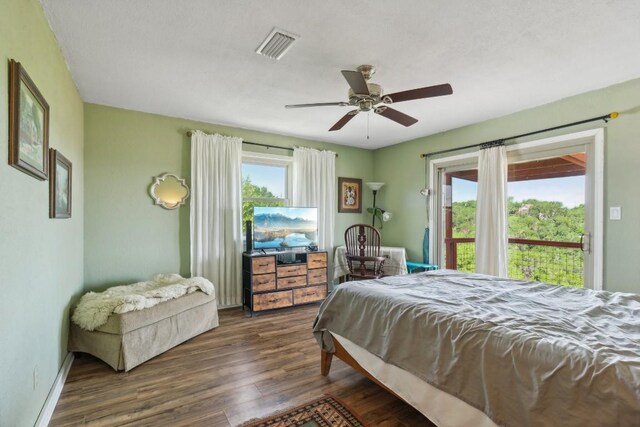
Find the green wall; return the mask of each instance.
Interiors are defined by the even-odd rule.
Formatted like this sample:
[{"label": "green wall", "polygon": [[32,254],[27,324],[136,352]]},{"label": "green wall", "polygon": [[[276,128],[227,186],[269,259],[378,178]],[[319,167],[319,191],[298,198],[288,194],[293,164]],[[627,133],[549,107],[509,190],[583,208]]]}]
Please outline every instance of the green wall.
[{"label": "green wall", "polygon": [[[85,286],[89,289],[99,289],[112,285],[144,280],[159,272],[179,272],[184,275],[189,275],[189,209],[188,204],[176,210],[166,210],[153,204],[148,192],[153,177],[166,172],[174,173],[190,181],[190,139],[185,135],[188,130],[197,129],[207,132],[241,137],[245,140],[287,147],[302,146],[335,151],[338,155],[336,166],[337,176],[361,178],[365,181],[373,179],[373,151],[217,125],[91,104],[85,104],[85,167],[86,183],[85,206],[86,215],[85,230]],[[335,245],[342,244],[344,230],[348,225],[369,220],[367,215],[337,213],[335,235]],[[371,205],[371,193],[365,190],[363,200],[364,207]],[[287,155],[288,151],[269,149],[270,153]],[[262,150],[245,144],[244,149]]]},{"label": "green wall", "polygon": [[[384,225],[384,240],[386,245],[407,247],[409,259],[422,260],[422,232],[426,222],[425,199],[419,193],[425,182],[425,163],[419,154],[502,138],[606,114],[613,111],[621,112],[620,117],[605,125],[602,121],[531,137],[522,141],[605,126],[605,170],[604,193],[605,218],[604,267],[604,289],[613,291],[640,292],[640,263],[636,262],[640,255],[640,199],[636,186],[640,180],[640,79],[586,93],[532,109],[435,135],[418,139],[374,151],[374,168],[376,180],[388,183],[377,196],[381,207],[401,206],[403,208],[390,208],[394,214],[394,219]],[[622,221],[608,221],[608,206],[622,206]]]},{"label": "green wall", "polygon": [[[68,308],[70,301],[81,293],[83,280],[83,105],[38,0],[0,1],[0,152],[3,160],[0,164],[0,189],[3,205],[0,215],[0,271],[2,275],[2,295],[0,305],[0,426],[32,426],[36,420],[67,352]],[[48,181],[39,181],[7,164],[8,143],[7,137],[8,101],[7,94],[9,57],[21,62],[50,105],[50,146],[59,150],[73,163],[73,217],[69,219],[48,219]],[[34,370],[38,380],[34,388]]]}]

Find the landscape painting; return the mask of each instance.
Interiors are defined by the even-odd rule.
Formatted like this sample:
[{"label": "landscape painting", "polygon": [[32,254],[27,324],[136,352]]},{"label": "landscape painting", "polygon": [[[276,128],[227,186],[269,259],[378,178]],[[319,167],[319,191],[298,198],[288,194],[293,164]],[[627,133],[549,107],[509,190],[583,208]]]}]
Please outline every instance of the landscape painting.
[{"label": "landscape painting", "polygon": [[297,247],[303,247],[311,245],[317,245],[317,208],[264,207],[254,207],[253,243],[255,249],[265,249],[269,248],[282,249]]},{"label": "landscape painting", "polygon": [[72,164],[68,159],[55,149],[50,149],[49,157],[50,161],[50,185],[49,218],[71,218]]},{"label": "landscape painting", "polygon": [[10,65],[10,87],[9,94],[10,102],[9,163],[22,171],[39,179],[44,180],[48,178],[48,138],[49,106],[33,82],[19,63],[11,60]]}]

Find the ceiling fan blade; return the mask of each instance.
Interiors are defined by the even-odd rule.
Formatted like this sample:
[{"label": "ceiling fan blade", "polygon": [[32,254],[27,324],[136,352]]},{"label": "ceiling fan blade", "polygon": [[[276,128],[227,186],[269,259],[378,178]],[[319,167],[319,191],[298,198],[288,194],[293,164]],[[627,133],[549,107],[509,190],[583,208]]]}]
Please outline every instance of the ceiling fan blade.
[{"label": "ceiling fan blade", "polygon": [[[442,84],[440,85],[431,86],[384,95],[383,100],[387,103],[394,103],[411,100],[427,98],[448,95],[454,93],[450,84]],[[391,98],[391,102],[386,102],[387,98]]]},{"label": "ceiling fan blade", "polygon": [[303,108],[310,107],[331,106],[349,106],[349,102],[328,102],[324,103],[319,103],[301,104],[285,105],[285,108]]},{"label": "ceiling fan blade", "polygon": [[362,73],[358,71],[342,70],[341,72],[347,81],[349,85],[355,94],[362,95],[369,95],[370,93],[364,77]]},{"label": "ceiling fan blade", "polygon": [[397,110],[384,106],[380,106],[382,107],[378,107],[373,111],[376,113],[394,121],[407,127],[415,124],[418,120]]},{"label": "ceiling fan blade", "polygon": [[345,115],[328,130],[330,131],[334,131],[339,130],[354,117],[360,112],[356,109],[349,112]]}]

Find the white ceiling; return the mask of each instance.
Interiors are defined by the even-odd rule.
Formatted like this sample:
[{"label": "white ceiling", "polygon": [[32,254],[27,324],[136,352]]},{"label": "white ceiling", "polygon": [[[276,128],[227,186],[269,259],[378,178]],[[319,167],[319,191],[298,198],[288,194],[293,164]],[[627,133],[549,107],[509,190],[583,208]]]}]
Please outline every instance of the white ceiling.
[{"label": "white ceiling", "polygon": [[[493,118],[601,87],[640,77],[640,2],[636,0],[452,0],[448,1],[328,0],[317,1],[283,0],[109,0],[40,0],[84,101],[89,102],[366,148],[381,147]],[[285,104],[346,101],[348,87],[339,70],[356,68],[359,64],[373,64],[378,71],[372,80],[388,93],[448,82],[454,87],[452,96],[396,103],[393,107],[420,120],[409,129],[378,115],[371,114],[367,141],[367,114],[359,114],[340,131],[328,132],[329,128],[350,109],[343,106],[287,110]],[[279,62],[253,53],[274,26],[302,36]]]}]

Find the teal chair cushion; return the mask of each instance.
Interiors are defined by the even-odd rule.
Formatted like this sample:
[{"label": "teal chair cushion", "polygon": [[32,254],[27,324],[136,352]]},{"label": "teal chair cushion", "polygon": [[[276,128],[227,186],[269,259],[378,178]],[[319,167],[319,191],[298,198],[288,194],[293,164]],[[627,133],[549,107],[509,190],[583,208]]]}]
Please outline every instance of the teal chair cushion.
[{"label": "teal chair cushion", "polygon": [[406,263],[408,272],[412,274],[413,270],[420,269],[424,269],[425,271],[430,270],[436,270],[440,267],[437,266],[439,265],[422,263],[418,262],[408,261]]}]

